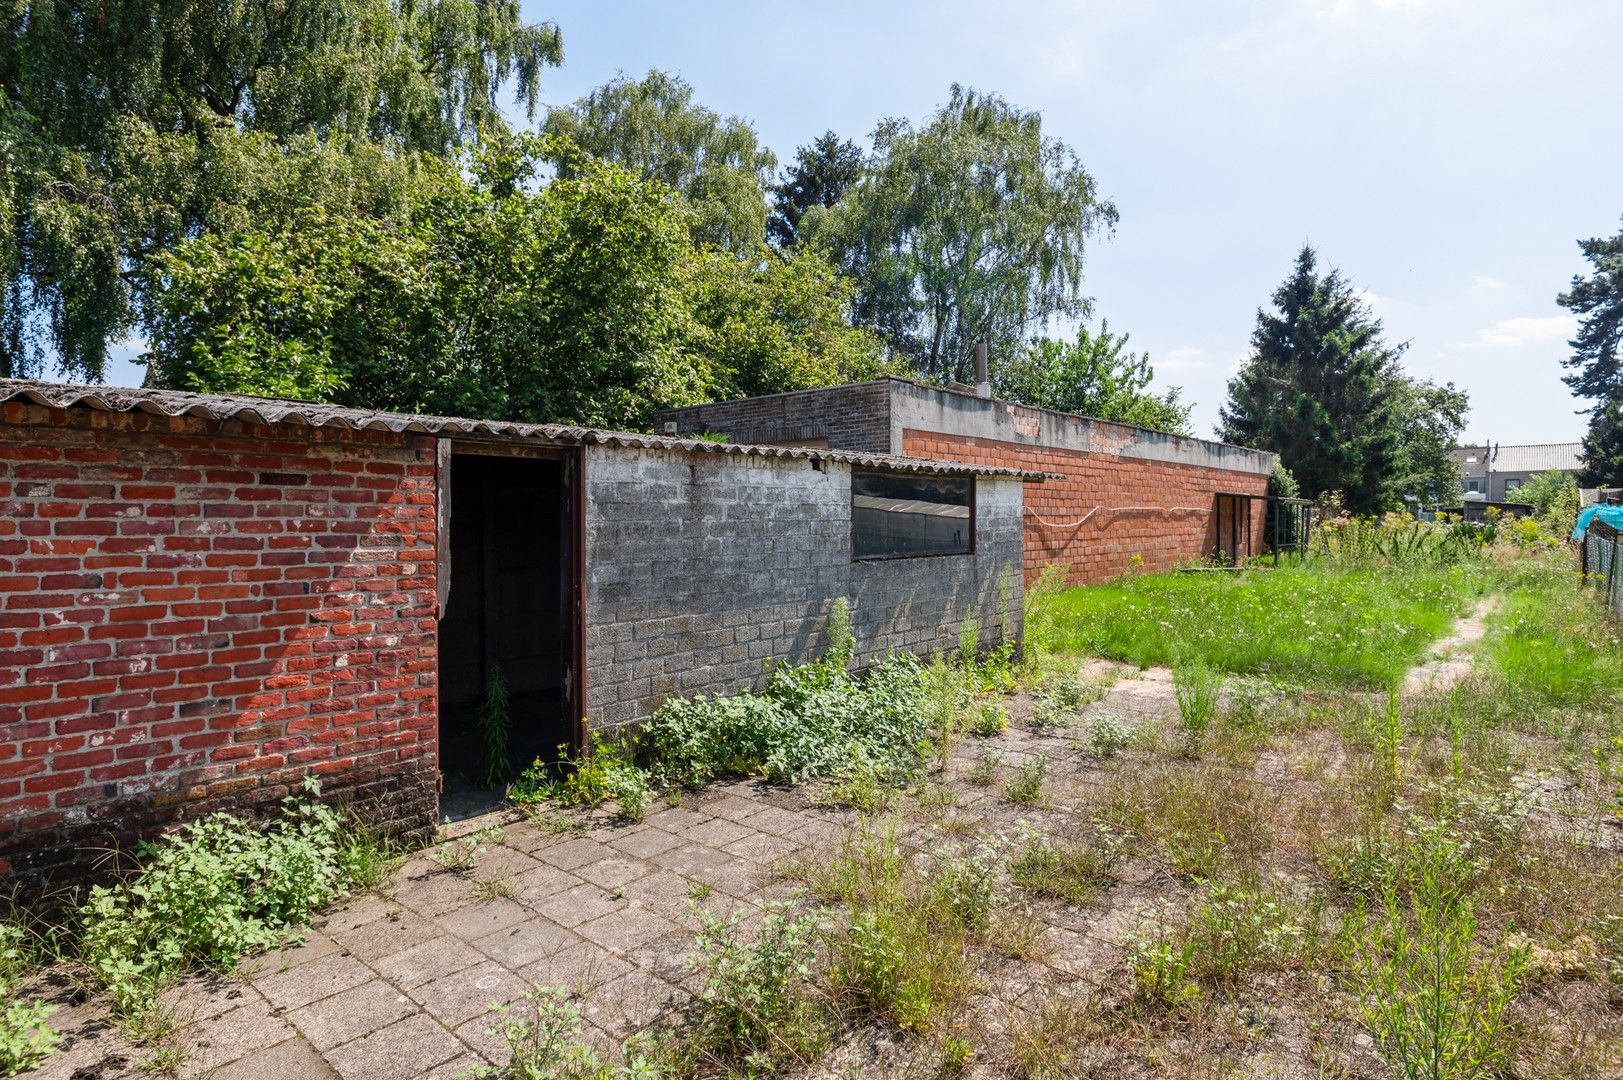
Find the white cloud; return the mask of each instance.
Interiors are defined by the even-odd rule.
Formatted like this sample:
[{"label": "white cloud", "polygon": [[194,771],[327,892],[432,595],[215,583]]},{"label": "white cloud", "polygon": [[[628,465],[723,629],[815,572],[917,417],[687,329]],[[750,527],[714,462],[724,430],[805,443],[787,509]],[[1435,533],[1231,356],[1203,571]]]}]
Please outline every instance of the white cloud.
[{"label": "white cloud", "polygon": [[1577,332],[1576,320],[1567,314],[1541,317],[1518,317],[1502,320],[1481,330],[1475,341],[1454,343],[1457,348],[1522,348],[1532,346],[1563,344]]},{"label": "white cloud", "polygon": [[1387,303],[1387,299],[1366,288],[1360,288],[1355,293],[1355,298],[1373,310],[1377,310]]},{"label": "white cloud", "polygon": [[1507,282],[1490,276],[1478,275],[1473,278],[1473,282],[1468,291],[1473,297],[1486,297],[1500,294],[1510,287]]},{"label": "white cloud", "polygon": [[1202,369],[1210,366],[1199,348],[1185,345],[1168,351],[1156,359],[1152,359],[1152,366],[1160,371],[1178,371]]}]

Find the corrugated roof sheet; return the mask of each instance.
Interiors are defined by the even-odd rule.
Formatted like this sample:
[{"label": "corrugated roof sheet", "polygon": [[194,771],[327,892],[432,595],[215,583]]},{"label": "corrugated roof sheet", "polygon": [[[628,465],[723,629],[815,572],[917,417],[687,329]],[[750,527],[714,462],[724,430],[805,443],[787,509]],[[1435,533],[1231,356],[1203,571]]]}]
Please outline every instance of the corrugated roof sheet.
[{"label": "corrugated roof sheet", "polygon": [[[1582,447],[1580,442],[1566,443],[1499,445],[1491,466],[1495,472],[1515,472],[1576,471],[1582,467],[1581,457]],[[1476,475],[1485,472],[1487,447],[1464,447],[1455,453],[1469,474]],[[1470,457],[1476,458],[1474,462],[1466,461]]]},{"label": "corrugated roof sheet", "polygon": [[586,444],[693,452],[834,461],[859,466],[921,473],[1015,477],[1025,480],[1059,478],[1057,474],[956,462],[816,448],[721,443],[572,426],[532,424],[375,411],[288,400],[144,388],[138,389],[52,383],[43,381],[0,379],[0,402],[21,401],[54,408],[84,408],[106,412],[136,412],[173,417],[189,416],[222,421],[229,420],[455,437],[467,437],[570,445]]}]

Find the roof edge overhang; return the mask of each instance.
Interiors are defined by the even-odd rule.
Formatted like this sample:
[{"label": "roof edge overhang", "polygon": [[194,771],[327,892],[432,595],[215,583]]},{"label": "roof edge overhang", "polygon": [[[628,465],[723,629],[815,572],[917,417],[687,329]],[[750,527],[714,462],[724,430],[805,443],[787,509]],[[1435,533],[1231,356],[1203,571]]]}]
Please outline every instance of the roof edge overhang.
[{"label": "roof edge overhang", "polygon": [[1060,478],[1059,474],[958,462],[818,448],[724,443],[577,426],[534,424],[377,411],[290,400],[145,388],[129,388],[53,383],[34,380],[0,379],[0,404],[17,401],[54,409],[83,409],[111,413],[137,413],[175,418],[190,417],[210,420],[422,435],[438,438],[548,445],[587,445],[706,454],[737,455],[826,461],[905,472],[1014,478],[1029,482]]}]

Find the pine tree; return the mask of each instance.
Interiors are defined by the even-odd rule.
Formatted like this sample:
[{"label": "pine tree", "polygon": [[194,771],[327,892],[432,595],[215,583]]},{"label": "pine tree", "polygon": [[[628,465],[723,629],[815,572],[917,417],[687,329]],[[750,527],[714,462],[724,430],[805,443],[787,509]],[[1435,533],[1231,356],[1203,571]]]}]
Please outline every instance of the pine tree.
[{"label": "pine tree", "polygon": [[1396,453],[1402,442],[1398,393],[1403,345],[1386,345],[1382,326],[1336,269],[1319,274],[1315,250],[1304,245],[1292,273],[1271,298],[1277,313],[1259,310],[1249,359],[1229,384],[1229,400],[1220,413],[1219,435],[1230,442],[1276,453],[1309,498],[1340,491],[1345,505],[1356,513],[1376,512],[1390,504]]},{"label": "pine tree", "polygon": [[1582,440],[1582,466],[1576,481],[1584,487],[1608,487],[1623,486],[1623,403],[1615,397],[1604,403],[1592,413],[1589,430]]},{"label": "pine tree", "polygon": [[862,150],[852,140],[841,141],[833,131],[828,131],[811,144],[798,149],[794,160],[785,170],[779,182],[771,186],[772,207],[767,224],[768,239],[778,247],[788,249],[797,243],[801,216],[811,207],[831,208],[861,178],[865,165]]}]

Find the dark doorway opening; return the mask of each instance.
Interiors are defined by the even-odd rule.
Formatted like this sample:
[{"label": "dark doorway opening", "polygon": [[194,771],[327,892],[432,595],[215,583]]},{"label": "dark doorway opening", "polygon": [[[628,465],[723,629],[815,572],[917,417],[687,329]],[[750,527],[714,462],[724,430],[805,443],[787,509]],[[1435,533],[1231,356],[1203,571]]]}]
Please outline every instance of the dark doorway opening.
[{"label": "dark doorway opening", "polygon": [[[459,450],[449,458],[449,590],[439,626],[439,753],[443,782],[441,815],[456,818],[486,810],[501,800],[502,786],[537,758],[556,762],[562,746],[574,751],[578,715],[578,599],[577,458],[564,451],[554,458],[491,456]],[[481,714],[494,680],[506,683],[506,759],[492,762]]]}]

